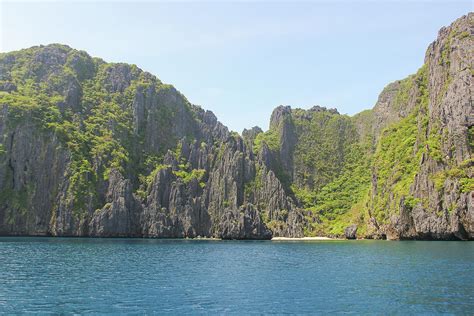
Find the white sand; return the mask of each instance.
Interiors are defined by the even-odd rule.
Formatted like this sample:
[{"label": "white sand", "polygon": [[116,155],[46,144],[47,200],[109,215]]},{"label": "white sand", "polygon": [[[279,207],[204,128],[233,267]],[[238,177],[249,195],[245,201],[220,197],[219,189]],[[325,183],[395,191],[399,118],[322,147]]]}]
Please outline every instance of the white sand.
[{"label": "white sand", "polygon": [[274,237],[270,240],[275,241],[319,241],[336,240],[340,240],[342,239],[338,239],[326,237],[305,237],[299,238],[281,237]]}]

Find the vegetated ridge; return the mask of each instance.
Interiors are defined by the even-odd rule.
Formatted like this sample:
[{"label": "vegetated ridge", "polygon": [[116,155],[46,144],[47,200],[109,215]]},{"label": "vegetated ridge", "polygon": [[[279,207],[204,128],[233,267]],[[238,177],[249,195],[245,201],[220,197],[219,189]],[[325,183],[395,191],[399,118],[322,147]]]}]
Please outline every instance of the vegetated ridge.
[{"label": "vegetated ridge", "polygon": [[317,105],[307,110],[280,105],[273,111],[267,133],[256,127],[243,131],[242,136],[228,130],[212,113],[190,103],[180,92],[134,65],[109,63],[64,45],[54,44],[0,54],[0,235],[98,236],[105,237],[216,237],[228,239],[268,239],[274,236],[335,236],[400,239],[474,239],[474,110],[472,96],[473,33],[474,13],[469,13],[439,31],[438,37],[427,49],[425,62],[416,74],[390,84],[382,91],[374,108],[351,117]]}]

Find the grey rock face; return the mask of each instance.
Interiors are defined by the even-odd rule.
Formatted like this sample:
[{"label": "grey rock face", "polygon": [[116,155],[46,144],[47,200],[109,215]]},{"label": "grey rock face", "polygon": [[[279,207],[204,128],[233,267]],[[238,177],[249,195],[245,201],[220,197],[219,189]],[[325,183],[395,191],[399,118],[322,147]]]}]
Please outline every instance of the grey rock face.
[{"label": "grey rock face", "polygon": [[174,175],[171,167],[167,167],[159,171],[156,175],[145,202],[141,216],[141,226],[143,236],[150,237],[189,237],[206,236],[210,237],[210,232],[211,220],[207,211],[201,207],[200,187],[195,179],[186,184]]},{"label": "grey rock face", "polygon": [[11,92],[17,91],[17,88],[15,84],[7,81],[0,84],[0,91]]},{"label": "grey rock face", "polygon": [[238,210],[228,210],[225,212],[220,220],[218,231],[218,236],[223,239],[271,239],[272,233],[265,225],[260,218],[259,213],[252,204],[242,205]]},{"label": "grey rock face", "polygon": [[133,195],[130,180],[125,180],[118,170],[112,170],[109,176],[108,190],[106,196],[106,203],[103,208],[95,211],[89,223],[88,233],[90,236],[113,237],[140,236],[139,226],[137,220],[137,216],[141,208],[140,204]]},{"label": "grey rock face", "polygon": [[133,75],[132,71],[132,66],[125,64],[120,63],[116,64],[111,64],[106,70],[104,85],[108,92],[124,92],[126,88],[130,86]]},{"label": "grey rock face", "polygon": [[249,129],[244,129],[242,133],[242,137],[243,137],[247,144],[253,144],[254,141],[257,135],[263,132],[263,131],[260,127],[256,126]]},{"label": "grey rock face", "polygon": [[0,234],[25,235],[31,232],[40,235],[46,235],[50,233],[50,222],[55,220],[51,216],[50,210],[55,208],[57,202],[55,193],[64,181],[62,176],[67,168],[68,160],[67,151],[62,148],[57,138],[51,133],[42,134],[37,132],[32,123],[28,123],[29,119],[13,125],[6,106],[1,106],[0,111],[0,132],[1,142],[5,149],[5,153],[0,155],[0,186],[2,194],[0,198]]},{"label": "grey rock face", "polygon": [[358,229],[357,225],[353,225],[346,227],[344,232],[346,239],[356,239],[357,235],[356,237],[357,229]]},{"label": "grey rock face", "polygon": [[328,109],[325,107],[320,106],[316,105],[312,107],[307,111],[312,112],[323,112],[328,111],[330,113],[335,114],[339,114],[339,112],[334,108]]},{"label": "grey rock face", "polygon": [[257,191],[255,197],[257,205],[262,205],[270,221],[271,221],[275,224],[272,228],[274,236],[301,237],[304,235],[304,218],[301,210],[298,209],[291,198],[286,193],[281,183],[272,170],[268,170],[266,166],[261,166],[261,177],[260,181],[262,185],[261,189]]},{"label": "grey rock face", "polygon": [[291,179],[293,176],[293,155],[294,147],[297,141],[294,124],[293,123],[291,113],[291,106],[278,106],[272,113],[270,121],[270,129],[278,131],[280,138],[280,144],[279,160],[283,168],[288,174]]}]

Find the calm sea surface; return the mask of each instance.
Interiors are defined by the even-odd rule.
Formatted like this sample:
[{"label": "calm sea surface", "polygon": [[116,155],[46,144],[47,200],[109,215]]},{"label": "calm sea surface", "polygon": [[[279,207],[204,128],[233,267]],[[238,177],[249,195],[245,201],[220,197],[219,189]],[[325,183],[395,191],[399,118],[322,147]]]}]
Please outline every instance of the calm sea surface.
[{"label": "calm sea surface", "polygon": [[121,239],[37,238],[22,238],[0,237],[0,314],[31,312],[35,313],[154,314],[209,314],[289,313],[306,314],[348,313],[379,314],[430,314],[441,313],[474,315],[474,242],[372,241],[323,241],[301,242],[239,241],[209,241]]}]

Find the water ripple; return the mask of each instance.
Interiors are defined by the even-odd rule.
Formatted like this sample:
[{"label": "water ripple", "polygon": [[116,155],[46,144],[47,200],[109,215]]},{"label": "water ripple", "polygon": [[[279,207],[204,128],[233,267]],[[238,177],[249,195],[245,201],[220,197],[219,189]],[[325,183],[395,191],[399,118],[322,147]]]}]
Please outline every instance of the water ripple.
[{"label": "water ripple", "polygon": [[462,242],[394,242],[374,241],[340,242],[237,242],[123,239],[35,238],[0,238],[0,313],[117,314],[207,314],[211,313],[226,314],[284,313],[311,314],[317,313],[410,314],[474,314],[474,243]]}]

